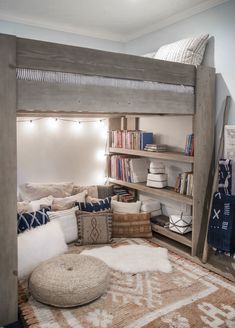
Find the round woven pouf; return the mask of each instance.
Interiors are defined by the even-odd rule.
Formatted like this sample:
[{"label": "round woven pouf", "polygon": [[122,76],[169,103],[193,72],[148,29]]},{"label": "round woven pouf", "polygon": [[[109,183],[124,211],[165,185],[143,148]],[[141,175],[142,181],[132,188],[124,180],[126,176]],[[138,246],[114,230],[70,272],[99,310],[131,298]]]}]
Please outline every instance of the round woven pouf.
[{"label": "round woven pouf", "polygon": [[100,297],[107,289],[109,282],[109,268],[104,262],[96,258],[90,256],[70,254],[66,254],[47,261],[38,266],[31,275],[29,281],[29,290],[33,297],[39,302],[58,307],[72,307],[88,303]]}]

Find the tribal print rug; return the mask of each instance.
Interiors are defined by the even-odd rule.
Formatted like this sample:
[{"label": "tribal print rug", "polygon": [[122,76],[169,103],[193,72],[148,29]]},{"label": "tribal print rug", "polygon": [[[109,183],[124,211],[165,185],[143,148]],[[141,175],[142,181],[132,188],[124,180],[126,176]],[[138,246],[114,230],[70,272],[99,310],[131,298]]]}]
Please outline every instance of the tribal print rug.
[{"label": "tribal print rug", "polygon": [[[172,273],[149,272],[130,274],[112,271],[110,287],[101,298],[87,305],[69,309],[60,309],[40,304],[27,294],[27,283],[21,283],[19,287],[20,292],[19,303],[20,313],[26,326],[32,328],[130,328],[155,328],[159,327],[164,328],[234,328],[235,324],[235,285],[228,281],[173,253],[169,253],[169,259],[173,268]],[[130,239],[128,240],[120,240],[114,244],[114,248],[126,244],[136,244],[156,246],[155,244],[143,239]],[[78,253],[85,248],[72,246],[68,253]]]}]

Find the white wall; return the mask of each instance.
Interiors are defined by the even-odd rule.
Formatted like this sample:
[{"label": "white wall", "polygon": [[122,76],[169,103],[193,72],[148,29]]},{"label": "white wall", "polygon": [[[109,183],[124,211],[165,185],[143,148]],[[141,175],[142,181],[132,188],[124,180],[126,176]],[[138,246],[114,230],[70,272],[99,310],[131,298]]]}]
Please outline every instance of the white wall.
[{"label": "white wall", "polygon": [[177,23],[158,31],[143,36],[126,44],[125,51],[127,53],[140,55],[157,50],[160,46],[185,38],[203,33],[209,33],[212,37],[207,47],[206,54],[205,64],[211,66],[215,66],[217,75],[216,82],[216,119],[218,126],[216,133],[218,142],[220,127],[222,106],[226,95],[232,95],[232,101],[229,119],[229,124],[235,124],[235,63],[234,59],[235,49],[235,0],[232,0],[223,4]]},{"label": "white wall", "polygon": [[44,28],[40,28],[33,26],[23,24],[19,23],[8,22],[6,21],[0,20],[0,33],[15,35],[19,37],[40,40],[57,43],[78,46],[91,48],[109,51],[116,52],[124,52],[124,45],[120,42],[112,41],[99,38],[94,38],[80,35],[76,34],[58,31]]},{"label": "white wall", "polygon": [[17,122],[17,161],[18,185],[27,182],[53,182],[72,181],[81,185],[101,184],[104,183],[105,165],[105,148],[107,133],[107,122],[100,123],[96,118],[97,123],[91,123],[85,122],[80,124],[72,122],[62,121],[55,123],[55,119],[46,118],[41,120],[35,120],[32,124],[28,122]]}]

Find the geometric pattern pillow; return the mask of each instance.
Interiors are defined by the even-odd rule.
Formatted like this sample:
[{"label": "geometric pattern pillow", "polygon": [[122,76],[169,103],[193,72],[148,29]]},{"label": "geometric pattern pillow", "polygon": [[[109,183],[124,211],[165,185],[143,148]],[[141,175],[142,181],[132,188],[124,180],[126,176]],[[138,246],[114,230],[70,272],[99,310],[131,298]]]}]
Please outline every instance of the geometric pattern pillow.
[{"label": "geometric pattern pillow", "polygon": [[77,202],[76,201],[75,206],[78,206],[78,208],[80,211],[91,212],[105,212],[110,211],[111,207],[111,197],[107,197],[107,198],[100,200],[99,200],[96,202]]},{"label": "geometric pattern pillow", "polygon": [[78,210],[76,212],[78,232],[78,239],[77,244],[80,245],[105,244],[112,242],[112,213],[105,212],[91,213],[86,212],[82,212]]},{"label": "geometric pattern pillow", "polygon": [[47,213],[50,209],[51,208],[44,208],[42,209],[34,212],[17,214],[17,225],[18,233],[21,233],[32,228],[34,228],[45,224],[49,222],[49,219]]}]

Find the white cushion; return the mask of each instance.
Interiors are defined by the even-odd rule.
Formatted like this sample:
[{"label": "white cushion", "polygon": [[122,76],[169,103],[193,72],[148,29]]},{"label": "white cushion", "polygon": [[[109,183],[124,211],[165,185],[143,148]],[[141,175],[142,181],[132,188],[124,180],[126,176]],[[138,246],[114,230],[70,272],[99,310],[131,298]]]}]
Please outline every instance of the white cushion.
[{"label": "white cushion", "polygon": [[51,221],[55,221],[59,223],[63,232],[66,243],[69,243],[74,241],[77,240],[78,236],[77,222],[75,212],[75,211],[79,209],[77,207],[73,207],[73,208],[67,210],[59,211],[55,211],[47,212],[48,216]]},{"label": "white cushion", "polygon": [[159,48],[154,57],[156,59],[164,60],[169,61],[195,65],[200,65],[202,61],[207,41],[208,41],[209,34],[204,34],[206,35],[201,35],[197,37],[188,38],[169,44],[163,46]]},{"label": "white cushion", "polygon": [[150,199],[148,200],[142,201],[141,210],[141,212],[150,212],[158,210],[161,210],[161,205],[160,201],[156,199],[157,200]]},{"label": "white cushion", "polygon": [[85,202],[86,200],[87,190],[84,190],[84,191],[75,195],[63,198],[54,198],[53,201],[53,206],[54,204],[57,205],[64,206],[71,203],[76,202]]},{"label": "white cushion", "polygon": [[73,183],[71,182],[63,182],[61,183],[28,183],[24,184],[19,187],[19,191],[20,199],[22,200],[29,201],[41,199],[41,198],[49,196],[58,197],[64,197],[71,196],[73,188]]},{"label": "white cushion", "polygon": [[41,263],[55,256],[62,254],[67,250],[67,246],[65,242],[63,233],[60,226],[57,222],[50,222],[47,224],[27,231],[18,235],[18,275],[19,279],[25,278]]},{"label": "white cushion", "polygon": [[47,206],[51,206],[53,201],[53,197],[51,196],[47,196],[49,197],[45,197],[38,200],[36,200],[29,202],[29,205],[28,205],[31,212],[34,212],[40,210],[40,206],[43,205]]},{"label": "white cushion", "polygon": [[141,205],[141,201],[134,202],[128,203],[123,202],[119,202],[115,200],[112,200],[111,203],[111,207],[113,211],[113,212],[122,213],[139,213],[140,211]]}]

